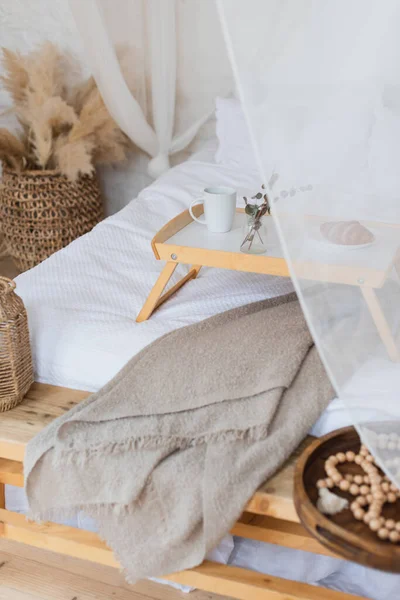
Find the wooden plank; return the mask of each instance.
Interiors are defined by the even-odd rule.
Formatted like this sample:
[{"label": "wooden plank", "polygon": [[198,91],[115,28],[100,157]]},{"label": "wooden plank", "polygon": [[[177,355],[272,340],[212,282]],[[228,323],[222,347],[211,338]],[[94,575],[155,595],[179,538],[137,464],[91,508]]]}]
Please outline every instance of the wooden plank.
[{"label": "wooden plank", "polygon": [[[110,549],[94,533],[62,525],[51,523],[38,524],[27,520],[24,516],[5,510],[0,510],[0,521],[3,525],[2,537],[47,549],[111,566],[117,566],[117,562],[114,558]],[[261,518],[253,516],[243,522],[237,523],[233,529],[232,534],[261,541],[276,543],[292,548],[332,555],[321,546],[299,525],[274,519]]]},{"label": "wooden plank", "polygon": [[294,522],[299,522],[299,518],[296,511],[293,500],[293,486],[295,466],[297,459],[305,448],[316,439],[311,436],[307,437],[276,474],[260,487],[246,506],[246,511],[256,514],[268,516]]},{"label": "wooden plank", "polygon": [[24,515],[11,512],[0,508],[0,537],[22,543],[82,559],[114,567],[120,567],[112,552],[103,541],[94,533],[62,525],[51,523],[38,524],[27,520]]},{"label": "wooden plank", "polygon": [[[65,582],[63,571],[75,576],[117,588],[114,592],[115,596],[111,593],[109,599],[117,600],[118,596],[116,592],[121,589],[129,590],[132,595],[128,598],[136,598],[132,592],[139,594],[140,599],[147,600],[183,600],[182,593],[169,586],[164,585],[148,580],[142,580],[133,586],[127,583],[121,571],[117,569],[75,558],[8,540],[0,539],[0,564],[12,560],[16,563],[16,573],[26,573],[31,570],[24,565],[25,561],[34,564],[38,579],[44,587],[50,582],[57,581]],[[196,590],[191,593],[187,600],[213,600],[207,592]],[[3,600],[1,593],[2,589],[1,584],[7,578],[3,578],[0,569],[0,599]],[[71,600],[71,596],[67,595],[67,600]],[[12,596],[6,600],[15,600]],[[218,595],[215,600],[222,600]]]},{"label": "wooden plank", "polygon": [[[219,250],[212,250],[208,249],[157,243],[155,246],[160,259],[169,261],[173,260],[177,263],[188,264],[192,264],[225,269],[288,277],[290,276],[286,262],[284,258],[258,255],[252,255],[239,252],[231,252]],[[171,259],[172,254],[176,256],[176,259]]]},{"label": "wooden plank", "polygon": [[0,458],[0,484],[6,484],[18,487],[24,487],[23,463],[18,462]]},{"label": "wooden plank", "polygon": [[9,411],[2,413],[0,420],[0,457],[21,462],[24,457],[26,444],[47,425],[56,418],[64,413],[90,395],[90,392],[77,390],[44,384],[34,383],[21,404]]},{"label": "wooden plank", "polygon": [[278,488],[277,493],[269,493],[260,488],[253,496],[246,506],[245,510],[252,513],[260,515],[270,516],[277,518],[288,520],[292,522],[300,522],[296,511],[294,505],[292,498],[284,497]]},{"label": "wooden plank", "polygon": [[61,569],[76,575],[88,577],[103,583],[116,586],[128,586],[120,570],[86,560],[76,558],[33,546],[3,538],[0,538],[0,563],[4,560],[5,554],[14,555],[19,558],[31,561],[36,561],[45,565],[50,568]]},{"label": "wooden plank", "polygon": [[3,584],[1,584],[0,589],[0,600],[43,600],[43,597],[38,596],[33,594],[29,592],[17,590],[14,588],[7,587]]},{"label": "wooden plank", "polygon": [[[116,569],[98,566],[85,561],[75,560],[71,571],[70,564],[65,569],[66,558],[60,555],[36,549],[30,549],[30,553],[26,551],[25,545],[2,541],[0,547],[0,600],[74,600],[142,600],[182,600],[182,593],[168,586],[145,580],[133,586],[125,582],[121,573]],[[207,592],[195,591],[190,596],[190,600],[213,600]]]},{"label": "wooden plank", "polygon": [[226,595],[237,600],[356,600],[367,600],[360,597],[306,584],[288,580],[235,567],[205,561],[198,567],[165,577],[172,581],[194,586],[213,593]]},{"label": "wooden plank", "polygon": [[303,551],[329,556],[336,558],[341,558],[323,546],[300,524],[287,521],[259,515],[252,515],[249,513],[245,513],[245,522],[240,519],[231,530],[231,534],[237,536],[277,545]]},{"label": "wooden plank", "polygon": [[[0,563],[4,560],[5,554],[14,555],[19,558],[31,561],[36,561],[45,565],[50,568],[62,569],[78,576],[85,576],[106,584],[118,586],[128,586],[120,570],[107,566],[81,559],[76,558],[26,544],[10,540],[4,538],[0,538]],[[0,572],[0,581],[1,579],[1,570]]]},{"label": "wooden plank", "polygon": [[[206,591],[224,595],[240,600],[307,600],[355,600],[353,596],[315,587],[310,585],[287,580],[242,569],[205,561],[202,565],[182,572],[166,576],[163,578],[179,583],[199,588]],[[92,534],[85,532],[78,532],[80,540],[92,538],[90,546],[85,548],[77,541],[73,547],[71,540],[61,542],[56,549],[54,546],[54,536],[49,536],[50,540],[46,546],[43,540],[47,525],[40,526],[30,523],[26,524],[25,529],[30,531],[31,535],[27,538],[26,531],[22,539],[21,530],[25,528],[21,522],[21,515],[4,515],[8,511],[0,510],[0,519],[7,519],[4,525],[3,535],[7,538],[43,548],[89,560],[110,566],[119,567],[109,549]],[[59,528],[59,538],[64,537],[62,532],[73,528],[51,525],[53,529]]]}]

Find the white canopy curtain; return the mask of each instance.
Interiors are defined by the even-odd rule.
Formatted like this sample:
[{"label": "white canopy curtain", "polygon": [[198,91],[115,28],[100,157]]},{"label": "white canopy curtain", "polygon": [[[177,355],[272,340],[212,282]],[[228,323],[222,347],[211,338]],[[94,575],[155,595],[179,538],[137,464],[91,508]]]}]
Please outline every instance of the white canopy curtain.
[{"label": "white canopy curtain", "polygon": [[[232,65],[263,179],[268,185],[281,244],[312,333],[339,397],[346,403],[362,437],[385,470],[400,486],[400,332],[400,170],[397,163],[400,152],[400,44],[398,40],[400,6],[397,0],[251,0],[218,0],[218,7]],[[169,167],[169,157],[188,144],[212,109],[215,95],[228,93],[232,83],[226,76],[225,54],[214,0],[191,2],[179,0],[69,0],[86,47],[88,60],[106,103],[117,122],[134,142],[152,157],[149,168],[154,177]],[[116,47],[121,41],[128,45],[134,78],[133,94],[116,58]],[[359,237],[362,243],[351,246],[335,243],[342,235]]]},{"label": "white canopy curtain", "polygon": [[[178,92],[184,85],[181,80],[185,75],[184,52],[178,53],[184,43],[185,51],[191,55],[204,43],[205,32],[201,33],[199,26],[204,8],[215,11],[215,24],[211,23],[211,33],[219,24],[214,3],[206,0],[199,14],[192,10],[191,30],[188,39],[186,30],[188,21],[184,14],[188,9],[184,2],[175,0],[70,0],[70,5],[85,46],[87,60],[109,111],[121,128],[135,144],[152,158],[148,165],[150,176],[156,177],[168,169],[170,164],[169,157],[188,146],[201,126],[213,112],[215,95],[219,92],[226,92],[226,78],[207,97],[197,81],[198,95],[204,100],[200,109],[198,104],[186,113],[190,115],[177,134],[176,104]],[[125,46],[125,70],[121,69],[117,56],[118,45]],[[126,81],[126,72],[130,72],[134,82],[134,90]],[[150,107],[147,102],[147,96],[151,96]],[[222,34],[218,32],[222,43]]]},{"label": "white canopy curtain", "polygon": [[[237,84],[245,110],[263,179],[269,184],[274,216],[291,273],[313,336],[338,395],[347,405],[361,436],[386,472],[400,485],[400,251],[400,49],[400,4],[396,0],[289,0],[219,0],[219,8]],[[353,247],[336,244],[348,229],[350,221],[359,221],[369,232],[354,223],[350,225],[361,243]]]}]

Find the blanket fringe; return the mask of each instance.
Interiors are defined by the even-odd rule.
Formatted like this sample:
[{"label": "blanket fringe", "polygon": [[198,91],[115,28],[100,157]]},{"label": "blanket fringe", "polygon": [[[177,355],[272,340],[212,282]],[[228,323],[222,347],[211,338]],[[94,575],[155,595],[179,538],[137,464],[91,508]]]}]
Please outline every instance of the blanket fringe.
[{"label": "blanket fringe", "polygon": [[58,464],[61,458],[67,464],[71,464],[82,467],[92,458],[96,458],[100,455],[109,454],[121,454],[137,450],[153,450],[158,448],[162,448],[169,452],[185,449],[201,445],[213,443],[230,443],[238,441],[250,441],[254,442],[259,441],[267,437],[269,429],[266,424],[258,425],[242,430],[229,430],[216,432],[192,438],[173,436],[166,438],[159,436],[145,436],[138,438],[128,439],[121,442],[112,442],[105,444],[100,444],[86,448],[75,448],[72,441],[69,447],[60,449],[56,447],[53,455],[54,465]]}]

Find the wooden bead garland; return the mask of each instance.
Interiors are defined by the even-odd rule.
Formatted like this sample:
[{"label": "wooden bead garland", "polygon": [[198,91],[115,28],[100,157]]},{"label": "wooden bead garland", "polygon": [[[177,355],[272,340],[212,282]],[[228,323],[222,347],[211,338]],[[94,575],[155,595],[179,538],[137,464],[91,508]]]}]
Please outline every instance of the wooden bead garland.
[{"label": "wooden bead garland", "polygon": [[[382,508],[385,503],[395,503],[400,496],[400,490],[391,482],[387,476],[381,474],[366,446],[361,445],[359,453],[349,451],[345,453],[341,452],[330,456],[325,462],[325,470],[327,477],[317,481],[317,488],[330,488],[336,487],[355,496],[355,500],[351,503],[350,508],[355,519],[362,521],[368,525],[371,531],[375,532],[380,539],[396,543],[400,542],[400,521],[396,522],[392,519],[385,519],[382,515]],[[361,467],[366,475],[354,475],[348,474],[342,475],[337,466],[347,462],[353,462]]]}]

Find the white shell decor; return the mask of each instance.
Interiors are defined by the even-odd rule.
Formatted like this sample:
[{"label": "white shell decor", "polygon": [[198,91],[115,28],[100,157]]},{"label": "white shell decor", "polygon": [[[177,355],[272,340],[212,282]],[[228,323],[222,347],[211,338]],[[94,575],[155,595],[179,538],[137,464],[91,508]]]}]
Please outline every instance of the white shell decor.
[{"label": "white shell decor", "polygon": [[334,515],[340,512],[349,506],[348,500],[342,498],[331,492],[326,488],[319,488],[319,498],[317,504],[317,508],[321,513],[330,515]]},{"label": "white shell decor", "polygon": [[333,244],[354,246],[370,244],[374,241],[375,237],[373,233],[370,231],[358,221],[338,221],[336,222],[325,222],[320,226],[320,230],[323,236]]}]

